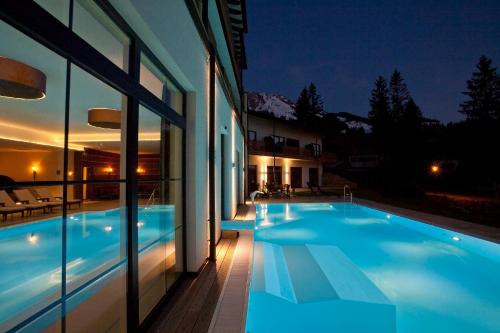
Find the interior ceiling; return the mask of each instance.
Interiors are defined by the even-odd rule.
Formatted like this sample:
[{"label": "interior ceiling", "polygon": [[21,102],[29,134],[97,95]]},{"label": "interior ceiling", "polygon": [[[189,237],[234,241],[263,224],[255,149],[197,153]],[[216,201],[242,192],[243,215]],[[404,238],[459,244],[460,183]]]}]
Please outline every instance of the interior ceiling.
[{"label": "interior ceiling", "polygon": [[[0,20],[0,34],[2,38],[0,45],[0,56],[11,58],[25,63],[42,71],[47,76],[47,85],[46,98],[39,100],[24,100],[4,98],[0,97],[0,126],[9,127],[19,126],[28,131],[38,132],[40,136],[46,136],[48,140],[39,140],[40,143],[53,142],[55,137],[63,138],[64,132],[65,94],[66,78],[66,60],[26,36]],[[117,150],[120,145],[119,141],[111,142],[97,142],[101,136],[120,134],[120,130],[103,129],[87,125],[88,108],[101,107],[113,108],[120,110],[124,109],[124,100],[121,94],[73,64],[71,74],[70,114],[69,118],[70,134],[70,144],[72,136],[85,135],[92,139],[87,142],[81,139],[78,143],[87,147]],[[140,114],[140,130],[144,133],[156,133],[158,138],[161,125],[160,117],[141,107]],[[29,150],[29,145],[34,149],[49,149],[43,145],[33,148],[34,144],[22,143],[15,145],[10,140],[1,140],[0,149],[6,149],[5,144],[9,141],[12,149]],[[114,54],[107,57],[123,57],[123,50],[117,50]],[[23,133],[19,133],[15,139],[22,138]],[[153,143],[149,142],[143,146],[151,147]]]}]

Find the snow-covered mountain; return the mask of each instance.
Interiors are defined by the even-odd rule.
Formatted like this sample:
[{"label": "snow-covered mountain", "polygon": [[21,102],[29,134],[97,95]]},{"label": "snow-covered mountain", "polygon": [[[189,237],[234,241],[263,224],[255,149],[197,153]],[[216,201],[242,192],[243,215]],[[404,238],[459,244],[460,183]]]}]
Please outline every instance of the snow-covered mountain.
[{"label": "snow-covered mountain", "polygon": [[278,118],[283,118],[288,120],[292,120],[296,119],[294,113],[295,104],[290,100],[286,97],[281,95],[268,93],[256,92],[248,92],[248,107],[250,111],[263,112],[267,112],[272,114]]},{"label": "snow-covered mountain", "polygon": [[[273,115],[278,118],[282,118],[288,120],[296,120],[294,113],[295,103],[290,100],[286,97],[277,94],[258,92],[248,92],[248,107],[249,111],[268,113]],[[363,129],[367,133],[371,132],[371,127],[367,118],[346,112],[341,112],[337,113],[329,113],[326,119],[334,116],[340,123],[344,124],[344,129]]]},{"label": "snow-covered mountain", "polygon": [[345,112],[341,112],[336,114],[337,119],[345,124],[350,129],[362,129],[367,133],[371,132],[371,127],[369,124],[368,119],[365,118],[360,116]]}]

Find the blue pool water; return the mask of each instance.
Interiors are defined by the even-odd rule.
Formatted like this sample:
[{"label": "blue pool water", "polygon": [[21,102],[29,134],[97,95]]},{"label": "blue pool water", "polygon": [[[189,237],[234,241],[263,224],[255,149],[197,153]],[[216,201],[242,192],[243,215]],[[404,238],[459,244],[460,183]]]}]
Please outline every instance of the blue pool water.
[{"label": "blue pool water", "polygon": [[[47,220],[0,229],[0,331],[25,318],[25,313],[32,313],[51,303],[61,296],[62,231],[62,218],[52,218]],[[125,260],[126,250],[125,210],[115,209],[106,211],[77,213],[69,216],[67,222],[67,275],[66,279],[68,293],[97,275]],[[153,247],[158,243],[174,239],[174,207],[169,205],[156,205],[138,209],[139,240],[139,250],[143,252]]]},{"label": "blue pool water", "polygon": [[246,332],[364,332],[434,333],[441,332],[466,333],[500,332],[500,245],[358,205],[336,203],[332,204],[270,204],[257,206],[254,253],[246,327]]}]

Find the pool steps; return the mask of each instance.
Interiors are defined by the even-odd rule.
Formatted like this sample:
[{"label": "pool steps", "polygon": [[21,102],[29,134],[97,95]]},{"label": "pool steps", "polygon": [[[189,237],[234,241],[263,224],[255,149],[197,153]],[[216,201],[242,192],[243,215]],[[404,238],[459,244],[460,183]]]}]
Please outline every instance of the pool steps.
[{"label": "pool steps", "polygon": [[[287,326],[290,332],[294,331],[293,321],[300,321],[300,317],[310,318],[312,311],[319,321],[315,323],[319,330],[322,326],[332,328],[337,327],[350,328],[350,332],[358,332],[369,328],[371,332],[395,332],[396,312],[395,307],[387,298],[345,254],[336,246],[310,244],[300,245],[282,245],[269,242],[255,241],[254,246],[254,260],[251,281],[251,295],[250,311],[262,312],[260,316],[270,315],[278,311],[283,311],[287,313],[287,317],[295,319],[280,325]],[[269,304],[269,309],[252,309],[252,300],[266,299],[265,303],[257,302],[261,304]],[[327,317],[322,317],[317,313],[324,313]],[[351,317],[351,321],[345,319]],[[362,322],[357,321],[358,317]]]}]

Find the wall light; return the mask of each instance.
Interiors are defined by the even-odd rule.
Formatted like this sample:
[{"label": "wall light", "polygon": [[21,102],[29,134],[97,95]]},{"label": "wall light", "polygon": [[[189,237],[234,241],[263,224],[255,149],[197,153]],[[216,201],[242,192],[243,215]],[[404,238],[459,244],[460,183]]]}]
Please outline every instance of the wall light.
[{"label": "wall light", "polygon": [[68,171],[68,175],[69,177],[73,176],[73,171]]},{"label": "wall light", "polygon": [[111,166],[107,166],[109,167],[104,168],[104,171],[108,173],[109,174],[111,174],[113,172],[113,168]]},{"label": "wall light", "polygon": [[436,164],[435,164],[431,166],[431,172],[434,174],[438,174],[440,171],[440,169],[438,165]]},{"label": "wall light", "polygon": [[39,167],[37,165],[33,165],[32,164],[31,169],[33,176],[33,181],[36,181],[36,177],[38,170],[39,172]]},{"label": "wall light", "polygon": [[138,167],[136,171],[138,172],[136,173],[143,174],[147,171],[146,170],[140,167]]}]

